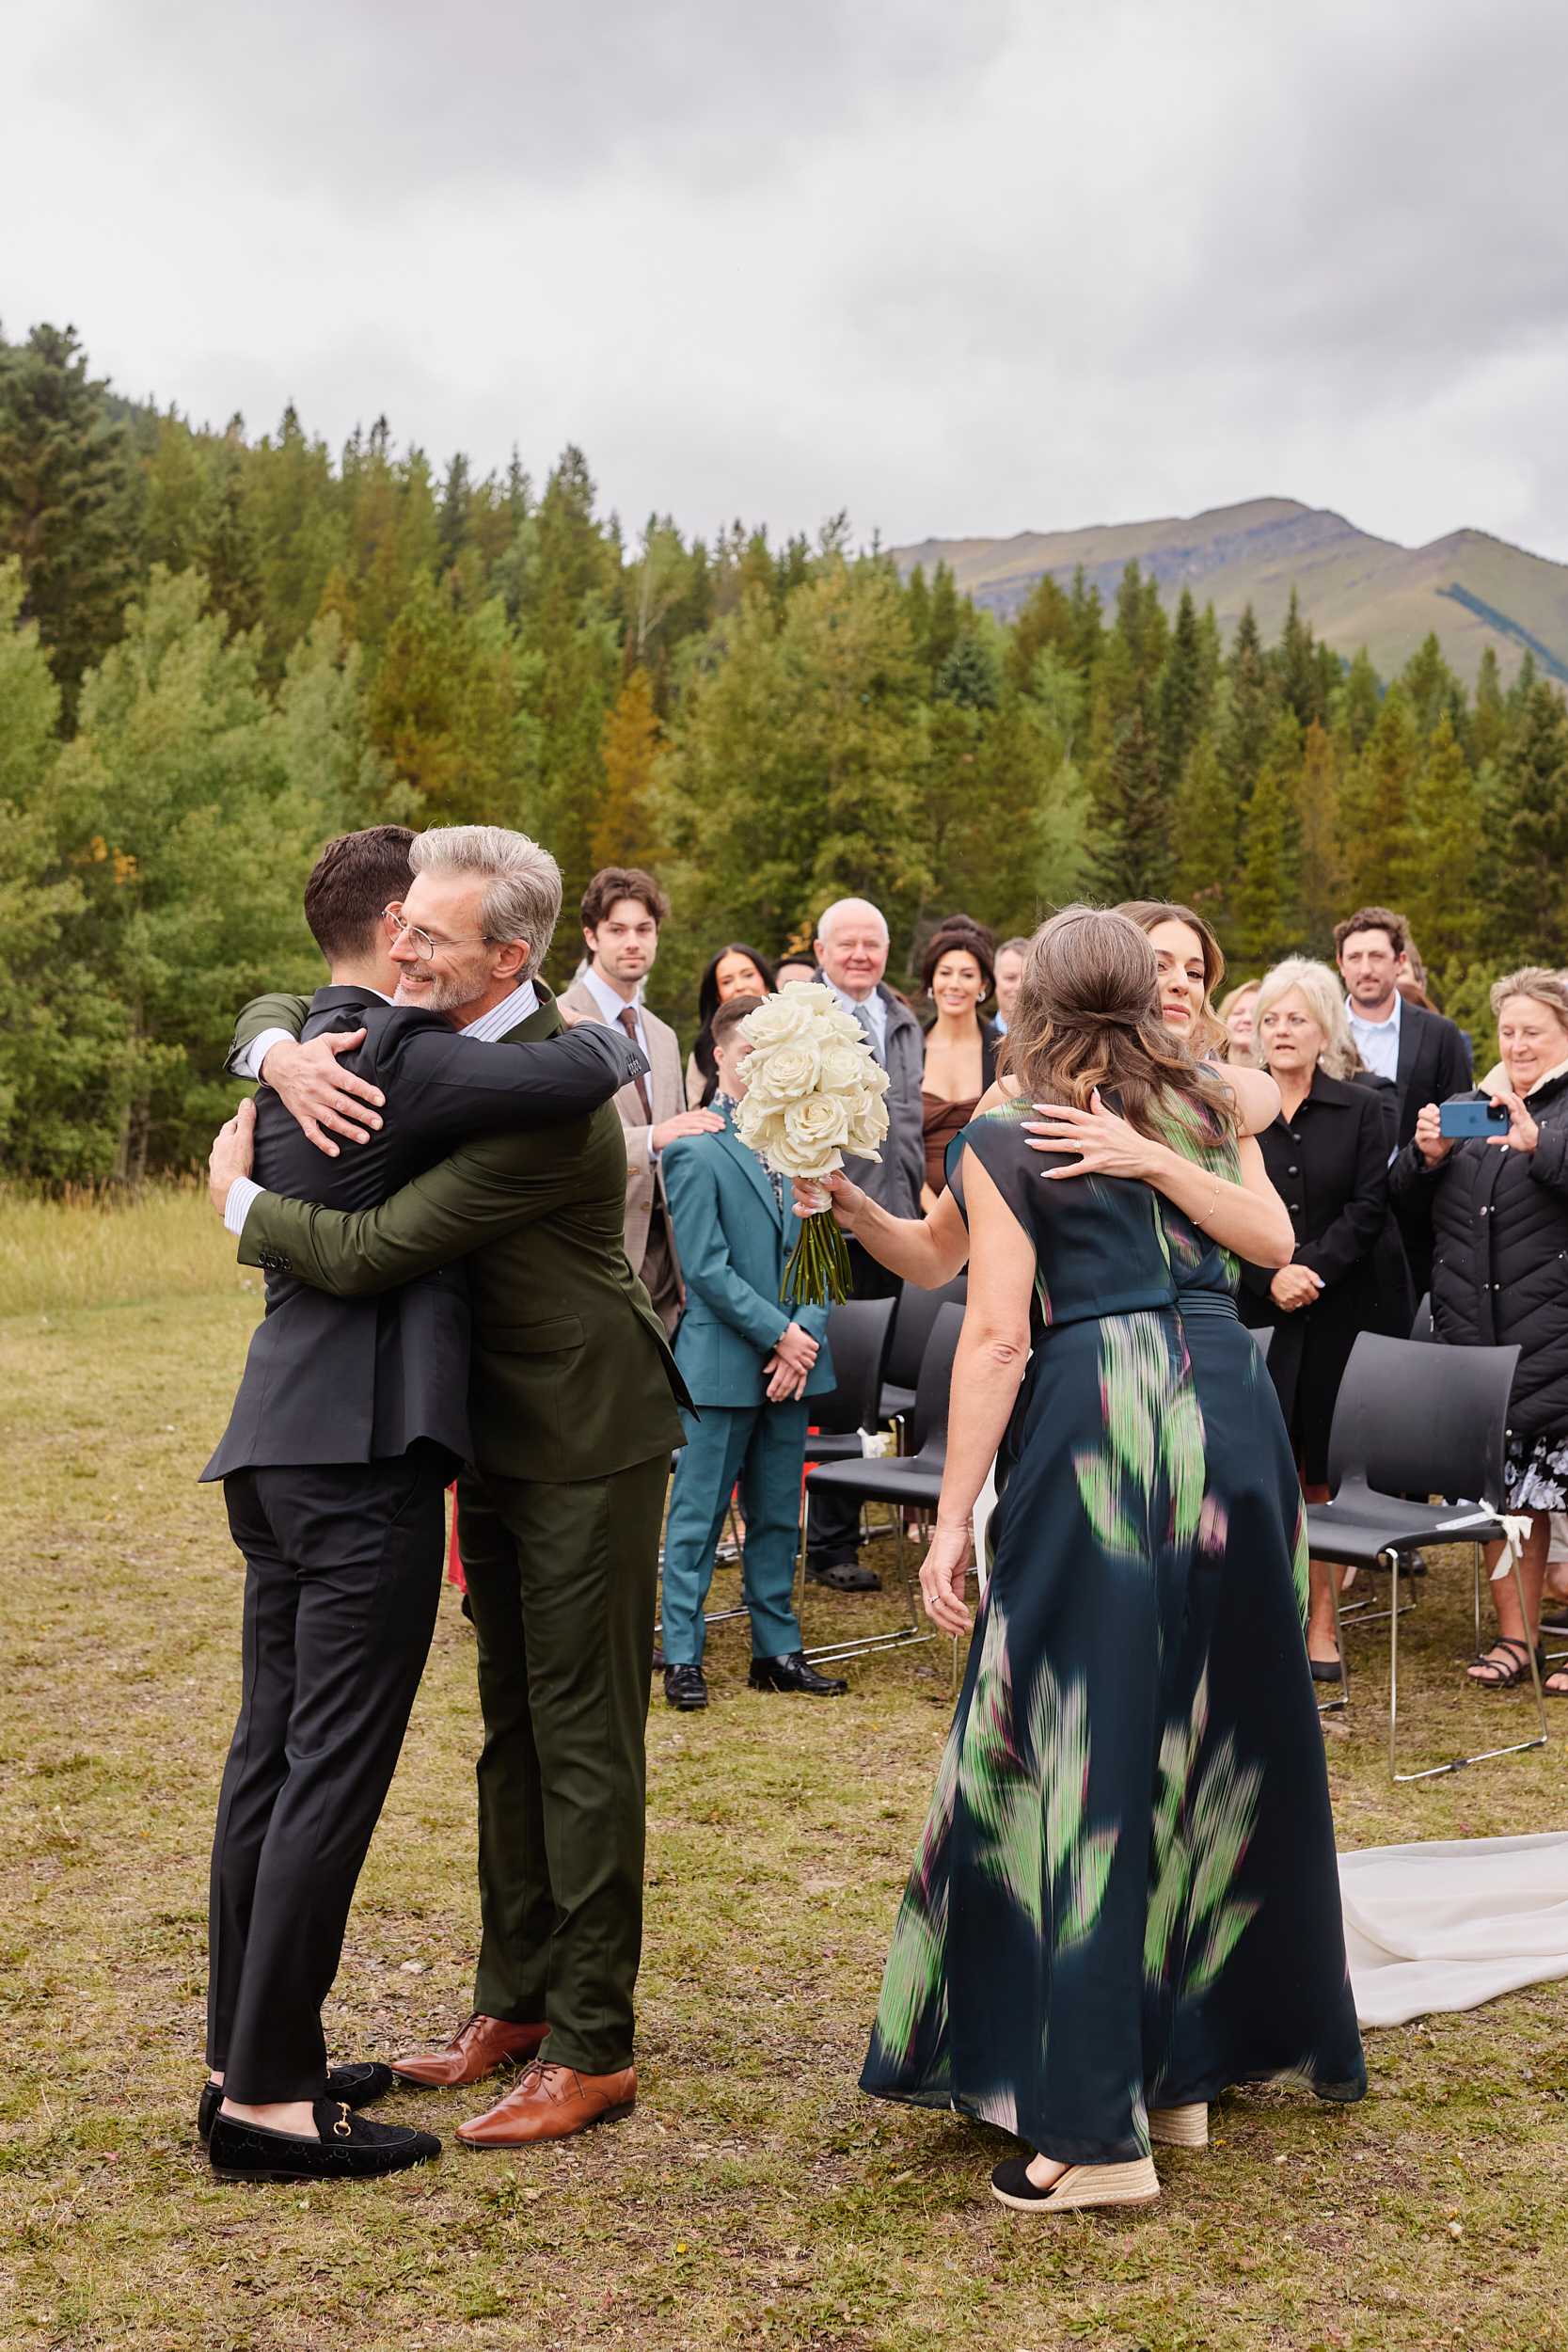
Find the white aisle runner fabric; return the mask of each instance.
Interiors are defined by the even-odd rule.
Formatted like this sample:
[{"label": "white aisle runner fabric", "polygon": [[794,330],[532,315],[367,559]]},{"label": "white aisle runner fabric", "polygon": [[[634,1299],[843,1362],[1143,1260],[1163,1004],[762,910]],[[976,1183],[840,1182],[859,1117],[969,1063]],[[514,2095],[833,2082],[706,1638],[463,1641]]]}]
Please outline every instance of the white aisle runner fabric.
[{"label": "white aisle runner fabric", "polygon": [[1340,1854],[1339,1867],[1346,1947],[1359,2024],[1377,2026],[1400,2024],[1428,2012],[1466,2010],[1523,1985],[1568,1978],[1568,1832],[1527,1836],[1407,1844]]}]

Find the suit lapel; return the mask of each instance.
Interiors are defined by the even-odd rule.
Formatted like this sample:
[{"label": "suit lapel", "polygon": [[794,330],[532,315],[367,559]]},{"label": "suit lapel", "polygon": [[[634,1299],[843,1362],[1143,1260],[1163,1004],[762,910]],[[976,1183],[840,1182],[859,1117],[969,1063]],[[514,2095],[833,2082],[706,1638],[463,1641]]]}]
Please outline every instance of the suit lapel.
[{"label": "suit lapel", "polygon": [[1399,1091],[1399,1104],[1402,1112],[1420,1053],[1424,1017],[1421,1009],[1402,1001],[1396,1080]]},{"label": "suit lapel", "polygon": [[742,1167],[749,1180],[765,1204],[775,1228],[782,1231],[783,1213],[767,1172],[757,1158],[740,1140],[729,1125],[716,1139],[731,1157]]}]

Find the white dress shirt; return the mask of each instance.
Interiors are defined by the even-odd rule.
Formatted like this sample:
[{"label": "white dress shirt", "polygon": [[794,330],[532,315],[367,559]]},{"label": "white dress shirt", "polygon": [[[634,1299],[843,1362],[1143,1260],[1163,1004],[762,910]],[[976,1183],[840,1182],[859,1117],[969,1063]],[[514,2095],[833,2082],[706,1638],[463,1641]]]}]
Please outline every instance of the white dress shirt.
[{"label": "white dress shirt", "polygon": [[868,998],[857,1001],[840,989],[824,974],[821,978],[839,1006],[858,1019],[863,1016],[869,1019],[877,1057],[885,1068],[888,1007],[879,988],[874,988]]},{"label": "white dress shirt", "polygon": [[[539,1009],[538,994],[531,980],[525,979],[516,991],[458,1032],[458,1036],[483,1041],[498,1041]],[[264,1188],[244,1175],[233,1180],[226,1203],[224,1219],[227,1230],[237,1237],[242,1234],[248,1209]],[[258,1074],[267,1045],[281,1041],[293,1043],[298,1041],[286,1030],[264,1031],[234,1063],[235,1070],[245,1075]],[[252,1055],[258,1056],[255,1073],[243,1066]]]},{"label": "white dress shirt", "polygon": [[1352,1001],[1347,1000],[1347,1016],[1351,1031],[1364,1063],[1374,1074],[1391,1081],[1397,1080],[1401,1018],[1402,1000],[1396,990],[1392,1012],[1385,1022],[1371,1023],[1358,1015]]},{"label": "white dress shirt", "polygon": [[621,1015],[629,1009],[634,1016],[636,1026],[636,1041],[645,1059],[651,1061],[648,1040],[643,1021],[641,990],[629,1005],[610,983],[600,977],[590,964],[580,976],[608,1025],[624,1028]]}]

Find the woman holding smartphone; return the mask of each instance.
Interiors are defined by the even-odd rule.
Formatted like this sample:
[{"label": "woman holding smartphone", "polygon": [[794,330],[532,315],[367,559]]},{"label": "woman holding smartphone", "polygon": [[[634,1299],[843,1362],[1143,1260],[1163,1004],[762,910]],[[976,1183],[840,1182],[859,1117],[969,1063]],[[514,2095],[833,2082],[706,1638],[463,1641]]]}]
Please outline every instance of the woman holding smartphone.
[{"label": "woman holding smartphone", "polygon": [[[1490,1098],[1481,1089],[1421,1109],[1414,1136],[1393,1164],[1390,1191],[1402,1216],[1430,1223],[1433,1238],[1432,1309],[1436,1336],[1451,1344],[1519,1344],[1521,1353],[1511,1397],[1503,1508],[1531,1517],[1521,1572],[1529,1621],[1524,1623],[1513,1578],[1490,1586],[1498,1616],[1498,1639],[1469,1669],[1470,1678],[1487,1688],[1510,1689],[1530,1679],[1530,1648],[1539,1649],[1539,1617],[1551,1512],[1568,1504],[1568,987],[1556,973],[1532,965],[1504,977],[1490,992],[1505,1083]],[[1488,1102],[1507,1117],[1491,1134],[1454,1133],[1476,1125]],[[1558,1671],[1544,1683],[1548,1695],[1568,1697],[1568,1672]],[[1488,1547],[1488,1564],[1495,1566],[1501,1546]]]}]

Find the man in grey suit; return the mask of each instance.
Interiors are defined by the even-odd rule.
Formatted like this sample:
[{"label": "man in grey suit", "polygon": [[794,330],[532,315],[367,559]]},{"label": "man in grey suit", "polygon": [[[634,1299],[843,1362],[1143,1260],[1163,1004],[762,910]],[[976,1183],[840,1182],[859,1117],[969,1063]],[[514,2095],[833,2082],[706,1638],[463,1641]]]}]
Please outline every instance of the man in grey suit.
[{"label": "man in grey suit", "polygon": [[[876,1058],[889,1073],[891,1083],[884,1099],[890,1125],[879,1163],[857,1163],[857,1181],[892,1216],[918,1218],[925,1168],[923,1128],[924,1035],[911,1011],[883,982],[889,949],[889,930],[881,912],[867,899],[847,898],[832,902],[821,915],[814,946],[822,978],[839,1003],[859,1021]],[[840,1590],[879,1590],[880,1577],[858,1564],[858,1511],[854,1505],[816,1500],[811,1508],[807,1576]],[[896,1296],[901,1283],[851,1239],[847,1242],[855,1298]]]}]

